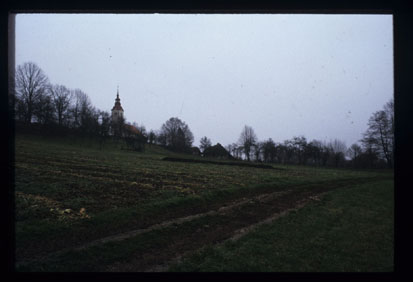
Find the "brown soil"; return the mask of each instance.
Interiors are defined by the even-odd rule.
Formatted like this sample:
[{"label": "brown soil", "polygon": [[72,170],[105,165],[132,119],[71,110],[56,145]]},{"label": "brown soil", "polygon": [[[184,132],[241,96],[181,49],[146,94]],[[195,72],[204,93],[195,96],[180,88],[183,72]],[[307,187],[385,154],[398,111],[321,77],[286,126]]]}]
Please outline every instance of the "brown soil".
[{"label": "brown soil", "polygon": [[[104,271],[166,271],[169,264],[194,251],[208,244],[222,243],[227,240],[236,240],[262,224],[271,222],[293,210],[300,208],[311,201],[318,201],[320,196],[327,191],[373,180],[370,178],[353,180],[342,180],[308,185],[298,188],[277,192],[262,194],[229,202],[209,211],[166,221],[141,229],[134,230],[92,241],[77,247],[73,247],[49,254],[45,257],[35,259],[38,261],[46,259],[50,256],[59,254],[68,250],[79,250],[110,242],[124,240],[154,230],[161,230],[168,237],[168,242],[151,246],[143,251],[135,254],[133,258],[107,266]],[[208,219],[208,225],[190,224],[203,217]]]},{"label": "brown soil", "polygon": [[126,262],[117,262],[107,267],[106,271],[114,272],[119,271],[125,272],[136,271],[166,271],[170,262],[175,262],[185,255],[203,247],[208,244],[212,244],[221,243],[227,240],[236,240],[262,224],[269,223],[286,214],[292,210],[300,208],[311,201],[319,201],[321,196],[327,191],[338,188],[347,186],[355,181],[345,181],[328,187],[324,186],[313,187],[299,191],[293,191],[289,190],[284,193],[273,193],[259,196],[239,203],[219,210],[211,218],[211,224],[193,229],[185,229],[185,231],[172,230],[167,234],[170,242],[167,246],[153,246],[148,250],[140,253],[136,253],[134,258]]}]

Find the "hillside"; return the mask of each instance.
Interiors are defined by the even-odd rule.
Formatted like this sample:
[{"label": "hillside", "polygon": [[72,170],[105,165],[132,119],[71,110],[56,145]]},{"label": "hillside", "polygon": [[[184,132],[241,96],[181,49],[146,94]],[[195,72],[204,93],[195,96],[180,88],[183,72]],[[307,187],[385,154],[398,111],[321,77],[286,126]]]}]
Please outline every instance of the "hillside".
[{"label": "hillside", "polygon": [[121,150],[119,144],[108,142],[101,150],[98,143],[87,139],[71,138],[55,138],[26,134],[17,134],[15,144],[16,261],[18,271],[133,271],[166,270],[171,261],[182,255],[188,255],[208,245],[219,243],[254,229],[250,227],[258,223],[310,204],[331,191],[372,183],[380,183],[393,177],[391,171],[365,171],[322,169],[307,167],[277,167],[283,169],[265,169],[258,167],[226,165],[210,162],[173,162],[162,158],[188,158],[188,155],[175,154],[156,146],[148,146],[144,153]]}]

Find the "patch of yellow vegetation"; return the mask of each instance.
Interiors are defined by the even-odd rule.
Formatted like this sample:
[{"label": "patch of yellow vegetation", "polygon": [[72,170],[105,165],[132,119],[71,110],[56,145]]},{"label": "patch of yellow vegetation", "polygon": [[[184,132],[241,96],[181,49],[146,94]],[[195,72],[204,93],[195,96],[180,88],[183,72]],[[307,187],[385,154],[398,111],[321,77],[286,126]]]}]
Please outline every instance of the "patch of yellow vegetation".
[{"label": "patch of yellow vegetation", "polygon": [[34,202],[35,204],[39,204],[45,206],[49,208],[53,208],[61,205],[60,202],[57,201],[43,196],[28,194],[21,192],[15,192],[16,196],[23,199],[27,201]]},{"label": "patch of yellow vegetation", "polygon": [[57,216],[59,220],[77,219],[82,218],[91,218],[86,212],[86,208],[81,208],[78,213],[69,208],[64,208],[60,202],[43,196],[28,194],[21,192],[16,192],[16,197],[23,199],[28,202],[32,203],[29,208],[35,209],[41,206],[48,208],[51,214]]},{"label": "patch of yellow vegetation", "polygon": [[141,187],[146,189],[150,189],[154,188],[152,184],[148,183],[145,183],[141,184]]}]

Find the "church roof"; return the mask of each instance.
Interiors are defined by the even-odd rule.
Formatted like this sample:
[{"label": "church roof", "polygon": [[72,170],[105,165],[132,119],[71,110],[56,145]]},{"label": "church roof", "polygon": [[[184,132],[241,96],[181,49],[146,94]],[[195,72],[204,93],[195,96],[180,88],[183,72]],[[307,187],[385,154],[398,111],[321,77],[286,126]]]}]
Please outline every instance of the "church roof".
[{"label": "church roof", "polygon": [[124,111],[121,105],[119,96],[119,92],[117,92],[117,98],[115,100],[115,104],[113,108],[112,107],[112,111],[115,110],[119,110]]},{"label": "church roof", "polygon": [[127,124],[124,124],[124,128],[132,133],[137,134],[141,134],[141,133],[135,126]]},{"label": "church roof", "polygon": [[117,104],[115,102],[114,108],[113,106],[112,111],[115,110],[119,110],[124,111],[121,105],[119,104],[121,103]]}]

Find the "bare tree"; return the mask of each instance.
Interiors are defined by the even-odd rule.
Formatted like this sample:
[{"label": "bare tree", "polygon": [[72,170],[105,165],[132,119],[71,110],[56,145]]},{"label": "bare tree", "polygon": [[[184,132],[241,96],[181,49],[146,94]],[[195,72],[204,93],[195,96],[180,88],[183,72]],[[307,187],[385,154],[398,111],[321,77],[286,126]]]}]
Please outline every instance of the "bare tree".
[{"label": "bare tree", "polygon": [[394,122],[394,102],[392,98],[389,102],[388,101],[384,107],[384,110],[386,114],[388,120],[390,124],[390,128],[388,133],[390,141],[389,151],[390,153],[390,158],[391,162],[390,166],[392,166],[394,162],[394,129],[395,131]]},{"label": "bare tree", "polygon": [[385,159],[388,166],[392,168],[393,162],[394,134],[394,118],[393,101],[392,101],[388,102],[383,110],[375,112],[370,118],[368,124],[368,128],[366,132],[365,132],[361,141],[364,147],[366,148],[370,147],[380,153],[380,157]]},{"label": "bare tree", "polygon": [[330,158],[333,153],[333,152],[329,145],[324,141],[322,142],[321,153],[321,160],[322,166],[327,166]]},{"label": "bare tree", "polygon": [[362,148],[357,144],[355,143],[351,145],[347,151],[347,155],[353,160],[355,160],[362,152]]},{"label": "bare tree", "polygon": [[244,150],[243,146],[239,146],[235,147],[235,152],[236,158],[242,160],[242,154]]},{"label": "bare tree", "polygon": [[355,168],[357,165],[358,159],[359,157],[362,153],[362,147],[355,143],[349,147],[347,151],[347,155],[351,158],[352,162],[352,164]]},{"label": "bare tree", "polygon": [[99,135],[99,131],[101,115],[100,111],[93,106],[89,97],[86,93],[79,89],[74,89],[76,90],[71,91],[71,103],[68,109],[69,118],[70,122],[69,122],[72,127],[77,128],[82,135]]},{"label": "bare tree", "polygon": [[172,117],[162,125],[159,136],[159,142],[163,145],[175,151],[190,152],[194,138],[192,133],[189,128],[187,124],[176,117]]},{"label": "bare tree", "polygon": [[343,163],[345,159],[345,155],[347,150],[346,146],[344,142],[337,139],[333,139],[335,140],[329,142],[328,146],[330,150],[333,160],[335,167],[337,167],[341,164],[339,163]]},{"label": "bare tree", "polygon": [[98,119],[99,123],[99,141],[100,149],[102,149],[102,147],[104,144],[106,140],[109,135],[110,129],[110,116],[109,112],[105,111],[100,111],[99,109],[98,113],[99,117]]},{"label": "bare tree", "polygon": [[50,87],[50,91],[52,99],[54,105],[58,123],[60,126],[67,122],[69,118],[69,108],[71,104],[72,94],[71,96],[71,91],[64,86],[62,85],[54,85]]},{"label": "bare tree", "polygon": [[16,114],[23,117],[26,123],[31,123],[32,121],[33,113],[40,100],[43,95],[45,95],[49,85],[49,82],[47,77],[44,73],[36,64],[31,62],[27,62],[17,67],[15,78],[16,84],[16,98],[20,102],[16,103],[16,112],[21,111]]},{"label": "bare tree", "polygon": [[313,165],[321,165],[321,158],[322,148],[322,144],[320,141],[316,140],[313,140],[307,144],[305,153],[307,158],[309,159],[309,163]]},{"label": "bare tree", "polygon": [[148,135],[148,140],[150,144],[153,144],[155,142],[156,138],[156,133],[152,130],[151,129]]},{"label": "bare tree", "polygon": [[75,89],[75,90],[71,92],[72,100],[71,105],[68,110],[70,112],[71,122],[72,126],[79,129],[80,133],[84,135],[99,135],[99,123],[100,115],[99,110],[95,108],[92,104],[90,99],[88,95],[79,89]]},{"label": "bare tree", "polygon": [[295,152],[294,145],[292,140],[285,140],[280,149],[283,151],[283,162],[284,164],[288,163],[292,163],[294,162],[295,154],[294,154]]},{"label": "bare tree", "polygon": [[242,154],[242,149],[237,143],[234,143],[227,145],[227,149],[230,154],[235,158],[238,159],[240,159]]},{"label": "bare tree", "polygon": [[72,103],[69,110],[71,115],[71,122],[73,127],[80,127],[81,125],[82,118],[82,114],[86,114],[91,107],[92,106],[89,98],[88,95],[81,90],[80,89],[76,89],[72,91]]},{"label": "bare tree", "polygon": [[262,150],[263,152],[263,158],[264,162],[274,162],[277,154],[277,150],[276,146],[274,142],[270,137],[267,141],[263,142]]},{"label": "bare tree", "polygon": [[202,152],[206,151],[204,150],[212,146],[211,140],[205,136],[200,139],[200,148]]},{"label": "bare tree", "polygon": [[239,138],[239,142],[243,147],[244,153],[248,161],[250,161],[251,148],[255,145],[257,141],[257,137],[252,127],[245,125],[243,129]]},{"label": "bare tree", "polygon": [[291,145],[293,149],[294,154],[297,160],[298,164],[305,164],[306,160],[306,152],[307,142],[305,137],[303,136],[295,136],[291,141]]},{"label": "bare tree", "polygon": [[55,122],[55,109],[51,96],[47,95],[41,95],[38,100],[34,108],[33,109],[33,115],[38,123],[46,125],[49,125]]},{"label": "bare tree", "polygon": [[257,161],[257,162],[262,160],[262,156],[264,144],[264,142],[256,142],[252,147],[253,149],[255,161]]},{"label": "bare tree", "polygon": [[232,153],[232,149],[233,150],[232,144],[229,144],[225,146],[225,148],[233,157]]}]

